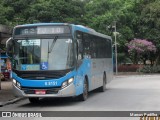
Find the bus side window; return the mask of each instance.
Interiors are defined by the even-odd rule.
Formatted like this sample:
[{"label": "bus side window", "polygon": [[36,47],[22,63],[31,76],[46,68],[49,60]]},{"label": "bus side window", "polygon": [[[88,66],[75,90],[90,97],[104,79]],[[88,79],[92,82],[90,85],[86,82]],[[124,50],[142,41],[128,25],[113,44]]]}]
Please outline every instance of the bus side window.
[{"label": "bus side window", "polygon": [[88,58],[91,58],[91,46],[90,48],[91,36],[89,34],[85,34],[83,35],[84,39],[84,43],[83,41],[84,45],[84,56]]},{"label": "bus side window", "polygon": [[91,46],[91,58],[96,58],[97,57],[96,46],[96,41],[94,36],[92,36],[92,39],[90,44]]}]

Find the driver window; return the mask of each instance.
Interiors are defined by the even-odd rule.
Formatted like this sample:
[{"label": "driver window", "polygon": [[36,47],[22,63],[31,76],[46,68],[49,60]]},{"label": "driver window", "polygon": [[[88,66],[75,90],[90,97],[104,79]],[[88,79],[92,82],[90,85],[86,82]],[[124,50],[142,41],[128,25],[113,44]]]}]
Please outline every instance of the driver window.
[{"label": "driver window", "polygon": [[78,51],[77,56],[78,60],[81,60],[83,57],[83,41],[82,37],[83,39],[82,32],[77,31],[76,33],[77,45],[77,53]]}]

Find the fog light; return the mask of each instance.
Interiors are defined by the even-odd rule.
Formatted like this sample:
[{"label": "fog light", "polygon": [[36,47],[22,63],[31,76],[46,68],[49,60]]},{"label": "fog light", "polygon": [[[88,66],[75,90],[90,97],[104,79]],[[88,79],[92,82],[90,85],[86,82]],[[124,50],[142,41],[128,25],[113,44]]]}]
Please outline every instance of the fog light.
[{"label": "fog light", "polygon": [[63,81],[62,88],[65,88],[67,85],[67,81],[65,81],[64,83]]}]

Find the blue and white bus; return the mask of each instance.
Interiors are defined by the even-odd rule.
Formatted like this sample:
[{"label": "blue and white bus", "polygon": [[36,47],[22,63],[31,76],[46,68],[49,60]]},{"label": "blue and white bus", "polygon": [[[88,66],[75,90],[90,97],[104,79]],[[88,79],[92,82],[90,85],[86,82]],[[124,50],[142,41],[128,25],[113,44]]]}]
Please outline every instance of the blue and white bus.
[{"label": "blue and white bus", "polygon": [[92,29],[79,25],[70,24],[64,23],[39,23],[37,24],[33,24],[19,25],[14,28],[12,36],[7,42],[7,54],[10,58],[12,62],[12,67],[13,89],[15,96],[26,97],[30,99],[28,100],[32,103],[39,101],[39,98],[50,97],[77,97],[84,102],[88,96],[88,92],[98,88],[101,91],[105,91],[107,83],[111,81],[113,76],[112,46],[112,42],[111,37],[97,32]]}]

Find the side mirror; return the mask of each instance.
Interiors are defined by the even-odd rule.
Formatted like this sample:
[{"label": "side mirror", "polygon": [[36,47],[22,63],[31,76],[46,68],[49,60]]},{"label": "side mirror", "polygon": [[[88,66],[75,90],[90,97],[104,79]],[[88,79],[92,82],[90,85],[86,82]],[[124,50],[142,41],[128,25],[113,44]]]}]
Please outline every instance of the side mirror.
[{"label": "side mirror", "polygon": [[6,55],[10,58],[14,57],[13,56],[13,41],[12,40],[14,39],[10,38],[6,41],[6,50],[7,48]]}]

